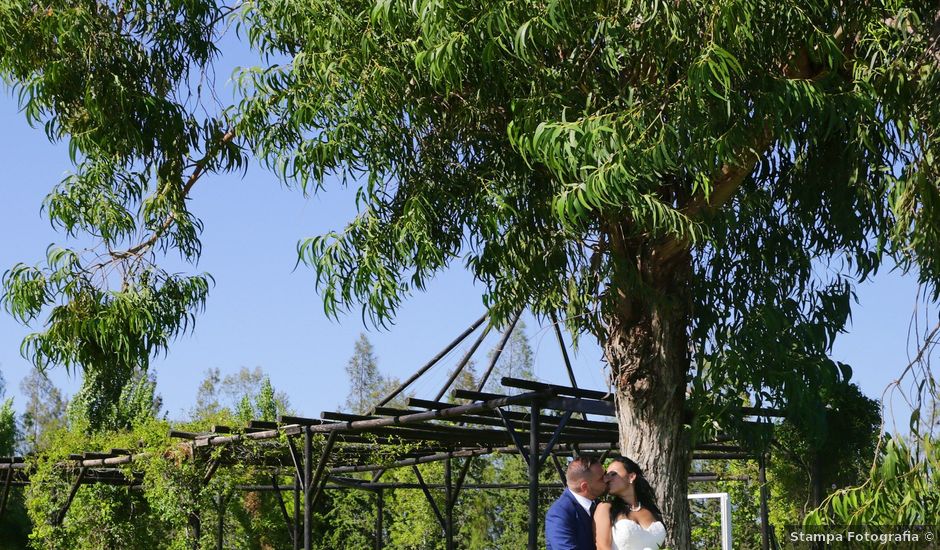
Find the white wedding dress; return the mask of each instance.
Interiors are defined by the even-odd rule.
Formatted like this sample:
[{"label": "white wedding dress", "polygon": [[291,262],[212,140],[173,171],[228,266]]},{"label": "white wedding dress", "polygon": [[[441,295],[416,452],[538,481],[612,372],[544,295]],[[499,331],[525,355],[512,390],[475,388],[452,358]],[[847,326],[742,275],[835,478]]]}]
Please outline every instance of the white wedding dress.
[{"label": "white wedding dress", "polygon": [[638,523],[626,518],[621,518],[616,521],[612,528],[612,550],[658,550],[665,540],[666,532],[664,525],[658,521],[653,522],[648,528],[644,528]]}]

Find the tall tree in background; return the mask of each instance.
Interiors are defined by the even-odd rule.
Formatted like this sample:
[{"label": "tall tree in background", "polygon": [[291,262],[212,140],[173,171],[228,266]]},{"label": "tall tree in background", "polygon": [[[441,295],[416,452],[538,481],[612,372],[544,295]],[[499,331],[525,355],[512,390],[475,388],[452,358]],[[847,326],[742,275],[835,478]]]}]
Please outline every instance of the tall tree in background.
[{"label": "tall tree in background", "polygon": [[219,368],[207,369],[197,391],[195,406],[190,411],[190,417],[197,419],[208,419],[227,411],[234,411],[243,421],[256,420],[274,421],[279,414],[285,414],[290,410],[288,396],[282,391],[275,391],[268,377],[261,367],[250,368],[242,367],[237,371],[223,376]]},{"label": "tall tree in background", "polygon": [[[517,323],[505,347],[501,352],[493,371],[487,381],[484,390],[489,392],[500,393],[504,390],[500,382],[503,377],[509,377],[527,379],[535,379],[533,351],[526,332],[526,324],[521,318]],[[490,360],[495,352],[493,349],[490,353]]]},{"label": "tall tree in background", "polygon": [[[382,398],[390,393],[401,384],[397,377],[391,377],[382,373],[378,366],[378,361],[371,343],[365,333],[360,333],[359,338],[354,345],[353,355],[349,359],[345,368],[346,377],[349,382],[349,390],[345,403],[341,406],[344,410],[359,414],[366,414]],[[412,393],[404,392],[387,404],[392,407],[403,407]]]},{"label": "tall tree in background", "polygon": [[62,395],[60,391],[44,373],[34,369],[20,384],[21,393],[26,397],[26,404],[20,421],[24,448],[24,452],[35,452],[45,447],[48,443],[47,439],[50,434],[56,430],[65,427],[65,419],[67,407],[67,401]]},{"label": "tall tree in background", "polygon": [[209,0],[114,2],[13,0],[0,5],[0,73],[17,87],[26,116],[72,147],[77,170],[46,199],[47,215],[68,234],[88,234],[101,245],[88,254],[52,247],[44,267],[15,266],[4,276],[4,306],[26,323],[48,312],[44,327],[24,343],[26,354],[39,366],[59,364],[82,369],[101,393],[101,403],[115,403],[132,374],[188,327],[207,296],[209,277],[171,275],[157,265],[163,251],[179,252],[189,262],[199,258],[199,223],[185,199],[204,174],[241,167],[240,137],[287,182],[314,193],[337,177],[357,188],[358,215],[344,230],[302,242],[301,257],[315,268],[327,311],[334,314],[360,303],[376,323],[387,322],[407,296],[453,262],[463,263],[486,288],[484,301],[497,324],[526,305],[541,315],[559,314],[574,335],[590,335],[603,347],[616,392],[622,451],[641,462],[670,521],[670,545],[684,549],[689,543],[687,492],[690,440],[718,425],[733,429],[732,406],[745,394],[758,405],[778,405],[807,421],[825,414],[819,390],[849,377],[850,370],[826,357],[849,315],[853,280],[863,280],[888,259],[917,274],[935,294],[940,273],[940,214],[935,156],[939,105],[940,21],[935,3],[895,0],[848,4],[834,1],[632,2],[452,2],[259,0],[242,5],[237,15],[253,47],[276,64],[245,71],[239,78],[245,96],[231,120],[203,102],[193,73],[208,72],[226,10]]},{"label": "tall tree in background", "polygon": [[384,378],[379,371],[372,345],[364,333],[361,333],[354,346],[354,351],[345,368],[346,376],[350,387],[345,404],[344,409],[359,414],[365,414],[382,397],[380,393],[384,386],[383,382]]}]

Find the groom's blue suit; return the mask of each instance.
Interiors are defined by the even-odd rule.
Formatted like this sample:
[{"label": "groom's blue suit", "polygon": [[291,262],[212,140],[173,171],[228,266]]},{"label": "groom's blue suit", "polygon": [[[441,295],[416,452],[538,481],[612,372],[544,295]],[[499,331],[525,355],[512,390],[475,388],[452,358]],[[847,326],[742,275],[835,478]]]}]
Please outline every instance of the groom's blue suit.
[{"label": "groom's blue suit", "polygon": [[565,489],[561,496],[554,502],[547,512],[545,521],[546,550],[596,550],[593,531],[593,521],[589,514],[577,501],[569,489]]}]

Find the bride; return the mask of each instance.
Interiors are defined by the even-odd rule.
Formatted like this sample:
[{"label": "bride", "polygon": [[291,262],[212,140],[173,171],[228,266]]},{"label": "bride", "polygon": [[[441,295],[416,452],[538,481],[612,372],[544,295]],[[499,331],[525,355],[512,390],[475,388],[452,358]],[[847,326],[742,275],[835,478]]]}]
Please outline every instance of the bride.
[{"label": "bride", "polygon": [[594,514],[596,544],[597,550],[658,550],[667,536],[661,513],[655,504],[652,489],[636,463],[626,457],[615,457],[607,468],[605,479],[608,484],[608,493],[614,497],[612,502],[599,503]]}]

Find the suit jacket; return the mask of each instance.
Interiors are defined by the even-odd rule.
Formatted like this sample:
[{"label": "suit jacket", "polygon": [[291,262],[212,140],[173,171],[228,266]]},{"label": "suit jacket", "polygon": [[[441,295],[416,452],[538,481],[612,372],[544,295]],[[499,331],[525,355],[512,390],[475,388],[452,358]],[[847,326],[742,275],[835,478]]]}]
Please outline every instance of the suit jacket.
[{"label": "suit jacket", "polygon": [[593,520],[575,498],[569,489],[565,489],[561,496],[554,502],[547,512],[545,521],[546,550],[596,550],[593,529]]}]

